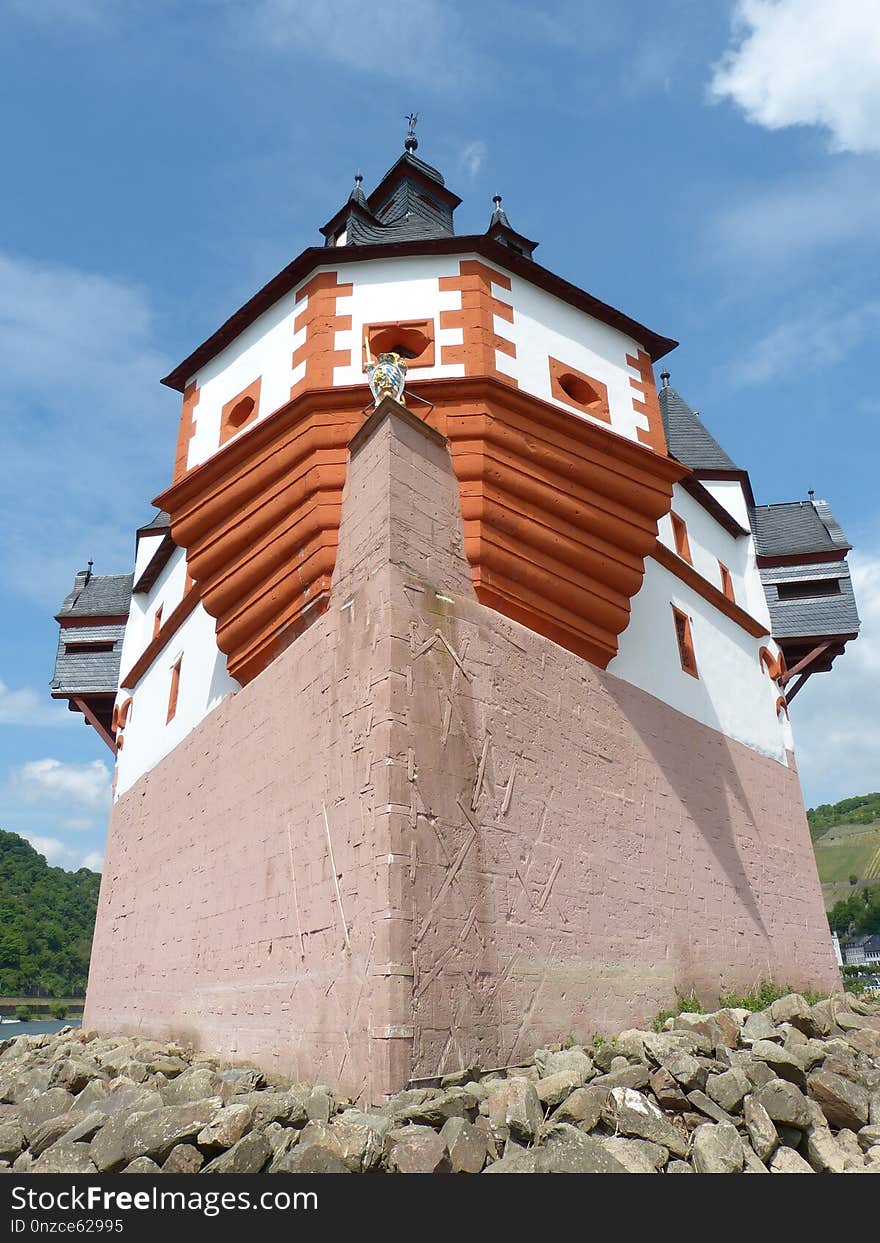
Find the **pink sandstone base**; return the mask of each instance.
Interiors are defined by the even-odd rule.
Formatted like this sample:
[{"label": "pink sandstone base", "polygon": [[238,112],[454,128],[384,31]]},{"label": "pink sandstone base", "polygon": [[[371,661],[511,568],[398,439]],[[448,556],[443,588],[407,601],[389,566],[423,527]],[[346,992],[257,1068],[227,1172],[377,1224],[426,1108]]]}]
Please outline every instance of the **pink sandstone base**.
[{"label": "pink sandstone base", "polygon": [[731,741],[476,602],[462,548],[457,487],[442,438],[403,416],[379,413],[353,448],[331,607],[251,684],[225,702],[116,803],[112,816],[84,1023],[89,1028],[177,1037],[226,1057],[337,1085],[354,1097],[376,1103],[411,1081],[470,1065],[505,1066],[547,1041],[646,1022],[681,989],[708,995],[766,979],[832,989],[838,982],[796,771]]}]

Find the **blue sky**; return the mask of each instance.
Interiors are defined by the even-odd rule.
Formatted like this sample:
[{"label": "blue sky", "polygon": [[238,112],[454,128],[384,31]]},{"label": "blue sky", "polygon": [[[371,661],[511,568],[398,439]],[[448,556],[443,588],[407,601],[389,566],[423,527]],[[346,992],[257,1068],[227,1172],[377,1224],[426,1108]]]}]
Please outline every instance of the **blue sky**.
[{"label": "blue sky", "polygon": [[0,562],[7,602],[0,616],[0,827],[27,834],[54,864],[100,866],[109,796],[109,754],[95,734],[47,696],[57,634],[53,614],[89,556],[100,573],[131,569],[134,529],[151,515],[149,501],[170,479],[180,398],[158,379],[307,244],[347,195],[358,166],[371,186],[399,154],[408,111],[419,111],[420,155],[440,168],[464,201],[456,216],[459,232],[483,231],[497,189],[514,227],[541,242],[537,260],[682,344],[668,359],[672,381],[751,477],[758,501],[827,496],[851,539],[864,634],[829,677],[814,677],[792,708],[807,803],[880,788],[876,719],[880,668],[880,501],[877,497],[880,160],[880,24],[874,0],[636,0],[545,4],[322,0],[0,0],[0,133],[6,188],[0,199],[0,443],[4,465]]}]

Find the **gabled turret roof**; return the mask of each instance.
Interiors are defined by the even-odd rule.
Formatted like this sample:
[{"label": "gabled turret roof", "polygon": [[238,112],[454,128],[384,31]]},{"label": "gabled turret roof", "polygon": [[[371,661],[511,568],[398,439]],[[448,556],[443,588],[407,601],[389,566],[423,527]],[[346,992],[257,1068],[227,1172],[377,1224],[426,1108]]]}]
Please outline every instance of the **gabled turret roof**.
[{"label": "gabled turret roof", "polygon": [[671,456],[694,471],[739,471],[740,469],[718,443],[700,418],[668,382],[669,373],[665,371],[662,375],[663,384],[658,395],[668,449]]},{"label": "gabled turret roof", "polygon": [[796,554],[831,553],[838,549],[842,554],[852,548],[834,517],[827,501],[798,501],[754,506],[753,523],[757,553],[761,556],[788,556]]}]

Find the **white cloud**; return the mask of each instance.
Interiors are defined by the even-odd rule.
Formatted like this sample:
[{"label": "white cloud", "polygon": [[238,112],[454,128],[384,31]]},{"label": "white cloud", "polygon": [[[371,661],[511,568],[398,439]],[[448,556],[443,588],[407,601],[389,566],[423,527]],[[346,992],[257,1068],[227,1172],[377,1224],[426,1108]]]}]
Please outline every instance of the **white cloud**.
[{"label": "white cloud", "polygon": [[395,0],[374,0],[369,5],[356,0],[260,0],[253,6],[246,6],[247,30],[276,48],[297,51],[315,58],[332,61],[358,73],[417,83],[422,91],[465,81],[473,71],[474,57],[465,22],[452,6],[439,0],[409,0],[403,7]]},{"label": "white cloud", "polygon": [[48,864],[54,867],[62,867],[71,871],[84,867],[99,873],[103,866],[103,854],[99,851],[85,851],[74,849],[59,839],[26,832],[20,834],[41,854],[45,857]]},{"label": "white cloud", "polygon": [[465,145],[459,156],[459,165],[471,179],[475,178],[485,161],[487,154],[487,147],[484,141],[475,140]]},{"label": "white cloud", "polygon": [[835,663],[830,673],[813,675],[791,706],[799,770],[807,805],[834,802],[848,796],[880,790],[880,731],[877,727],[877,706],[880,701],[880,543],[862,554],[857,550],[849,555],[856,599],[862,623],[859,637]]},{"label": "white cloud", "polygon": [[749,120],[773,130],[798,125],[819,125],[830,131],[832,148],[860,153],[880,151],[880,25],[876,0],[738,0],[734,12],[734,44],[715,67],[709,91],[715,99],[730,98],[741,107]]},{"label": "white cloud", "polygon": [[25,802],[63,801],[79,806],[97,808],[109,806],[111,787],[111,775],[105,764],[98,760],[82,764],[66,763],[54,758],[46,758],[26,763],[12,772],[12,788]]},{"label": "white cloud", "polygon": [[75,721],[76,717],[67,710],[66,706],[50,700],[47,693],[41,694],[28,687],[12,690],[0,678],[0,725],[47,727],[63,726]]},{"label": "white cloud", "polygon": [[880,329],[880,299],[857,306],[838,305],[833,298],[819,303],[807,303],[804,309],[776,323],[770,331],[751,345],[739,350],[736,361],[729,369],[731,381],[741,385],[756,386],[774,381],[784,375],[808,373],[827,370],[869,341],[875,340]]},{"label": "white cloud", "polygon": [[874,251],[880,243],[876,226],[880,211],[880,172],[874,162],[850,158],[774,184],[743,191],[708,222],[702,245],[707,261],[727,267],[741,278],[742,266],[747,263],[755,277],[775,279],[782,268],[817,260],[819,253],[855,244]]}]

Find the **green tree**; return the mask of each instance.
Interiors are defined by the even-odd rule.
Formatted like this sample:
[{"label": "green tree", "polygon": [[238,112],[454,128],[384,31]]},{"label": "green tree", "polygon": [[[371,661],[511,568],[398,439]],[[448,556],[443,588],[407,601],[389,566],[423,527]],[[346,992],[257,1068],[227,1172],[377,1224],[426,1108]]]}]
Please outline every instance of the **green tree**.
[{"label": "green tree", "polygon": [[47,996],[82,994],[86,984],[100,879],[98,875],[84,868],[72,873],[53,867],[25,840],[16,834],[0,830],[0,992],[6,995]]}]

